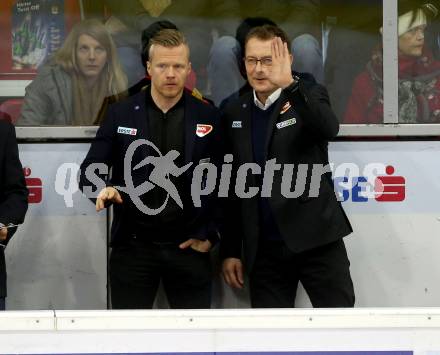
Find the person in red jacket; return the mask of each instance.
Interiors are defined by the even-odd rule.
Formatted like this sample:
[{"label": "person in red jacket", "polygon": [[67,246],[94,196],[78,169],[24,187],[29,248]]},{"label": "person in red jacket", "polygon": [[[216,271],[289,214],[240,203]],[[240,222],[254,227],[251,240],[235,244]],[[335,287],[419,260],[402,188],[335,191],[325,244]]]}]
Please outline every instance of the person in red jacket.
[{"label": "person in red jacket", "polygon": [[[426,4],[421,7],[402,13],[399,17],[398,29],[399,39],[398,43],[399,75],[398,93],[399,111],[399,123],[440,123],[440,62],[433,57],[432,52],[425,43],[425,31],[427,24],[427,16],[437,14],[437,9],[430,4]],[[353,123],[366,124],[383,122],[383,63],[382,46],[374,50],[371,58],[366,67],[365,71],[358,75],[354,82],[351,96],[349,100],[343,121],[345,123]],[[398,8],[404,10],[403,6]]]}]

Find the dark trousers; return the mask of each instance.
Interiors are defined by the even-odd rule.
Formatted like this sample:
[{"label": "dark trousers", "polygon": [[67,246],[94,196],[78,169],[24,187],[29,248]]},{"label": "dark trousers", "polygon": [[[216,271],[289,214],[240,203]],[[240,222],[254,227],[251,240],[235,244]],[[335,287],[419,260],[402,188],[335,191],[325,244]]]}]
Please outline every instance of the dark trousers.
[{"label": "dark trousers", "polygon": [[212,274],[209,253],[201,253],[189,248],[181,250],[176,243],[149,243],[132,240],[128,246],[113,247],[110,258],[110,280],[112,309],[148,309],[152,308],[160,282],[162,282],[170,307],[180,309],[187,309],[210,308],[211,302],[211,290]]},{"label": "dark trousers", "polygon": [[252,308],[294,308],[298,282],[301,281],[314,307],[353,307],[355,299],[354,291],[349,269],[349,262],[343,240],[338,241],[300,253],[293,253],[283,241],[268,241],[260,243],[255,263],[250,275],[250,292]]},{"label": "dark trousers", "polygon": [[0,298],[0,311],[4,311],[5,309],[5,305],[6,301],[5,303],[5,298],[1,297]]}]

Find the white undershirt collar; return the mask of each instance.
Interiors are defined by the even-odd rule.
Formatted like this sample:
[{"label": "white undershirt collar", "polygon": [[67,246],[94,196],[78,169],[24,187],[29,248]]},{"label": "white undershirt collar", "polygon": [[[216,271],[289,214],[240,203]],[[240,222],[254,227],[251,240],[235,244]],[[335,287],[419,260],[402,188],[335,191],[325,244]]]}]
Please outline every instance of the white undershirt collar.
[{"label": "white undershirt collar", "polygon": [[275,103],[280,96],[283,89],[279,88],[276,90],[269,96],[264,104],[259,100],[256,94],[255,90],[253,90],[254,102],[255,105],[259,108],[264,111],[268,109],[271,105]]}]

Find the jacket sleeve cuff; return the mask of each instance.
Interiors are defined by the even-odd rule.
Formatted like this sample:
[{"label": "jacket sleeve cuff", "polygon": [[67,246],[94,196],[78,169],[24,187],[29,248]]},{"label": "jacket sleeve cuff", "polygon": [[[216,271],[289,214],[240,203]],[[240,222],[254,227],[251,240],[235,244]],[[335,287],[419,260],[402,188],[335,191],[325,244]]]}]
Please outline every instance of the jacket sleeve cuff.
[{"label": "jacket sleeve cuff", "polygon": [[242,257],[241,247],[236,245],[232,246],[225,243],[221,241],[220,244],[220,259],[223,260],[228,258],[232,258],[241,259]]},{"label": "jacket sleeve cuff", "polygon": [[283,90],[285,90],[291,94],[292,94],[298,91],[299,87],[299,83],[300,79],[298,76],[294,75],[293,77],[294,81],[287,87]]},{"label": "jacket sleeve cuff", "polygon": [[220,239],[219,236],[217,229],[215,228],[211,225],[204,225],[198,229],[194,234],[195,237],[208,240],[212,243],[212,247],[218,243]]}]

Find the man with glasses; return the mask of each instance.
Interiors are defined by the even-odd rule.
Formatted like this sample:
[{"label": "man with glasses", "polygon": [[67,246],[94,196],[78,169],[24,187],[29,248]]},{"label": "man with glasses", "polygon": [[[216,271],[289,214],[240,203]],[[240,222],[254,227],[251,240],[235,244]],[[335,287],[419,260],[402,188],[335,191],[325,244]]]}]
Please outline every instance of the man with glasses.
[{"label": "man with glasses", "polygon": [[249,0],[235,0],[239,7],[238,14],[231,13],[232,18],[235,14],[243,21],[237,29],[235,37],[225,35],[220,37],[214,42],[210,52],[209,63],[207,69],[210,80],[211,98],[217,106],[224,105],[223,101],[231,96],[237,97],[241,95],[241,89],[244,84],[240,62],[243,56],[244,43],[243,30],[250,26],[255,28],[254,24],[264,19],[276,24],[284,29],[290,38],[289,46],[295,54],[296,59],[293,65],[293,70],[312,73],[318,82],[324,82],[323,63],[323,56],[321,48],[321,3],[326,1],[314,0],[294,0],[284,1],[262,0],[257,1]]},{"label": "man with glasses", "polygon": [[0,310],[5,310],[6,286],[6,269],[4,249],[14,233],[16,229],[16,225],[23,222],[28,206],[28,191],[25,184],[25,180],[22,167],[19,158],[14,126],[5,120],[0,119]]},{"label": "man with glasses", "polygon": [[[251,302],[252,307],[265,308],[294,307],[297,284],[301,281],[314,307],[352,307],[354,303],[354,291],[349,269],[349,262],[342,238],[353,232],[351,226],[335,194],[328,164],[328,141],[337,135],[339,128],[338,120],[331,109],[326,89],[317,83],[311,74],[292,73],[291,68],[293,57],[289,52],[287,35],[275,26],[266,25],[250,30],[245,42],[245,62],[247,77],[253,91],[232,102],[225,108],[222,120],[224,125],[226,153],[233,154],[234,170],[239,178],[240,174],[237,169],[247,163],[257,163],[261,169],[255,167],[247,174],[245,184],[249,198],[231,197],[225,204],[221,243],[221,253],[223,260],[223,277],[231,287],[240,288],[244,286],[243,269],[249,274]],[[249,191],[257,189],[262,193],[249,197]],[[290,170],[290,175],[283,170]]]}]

